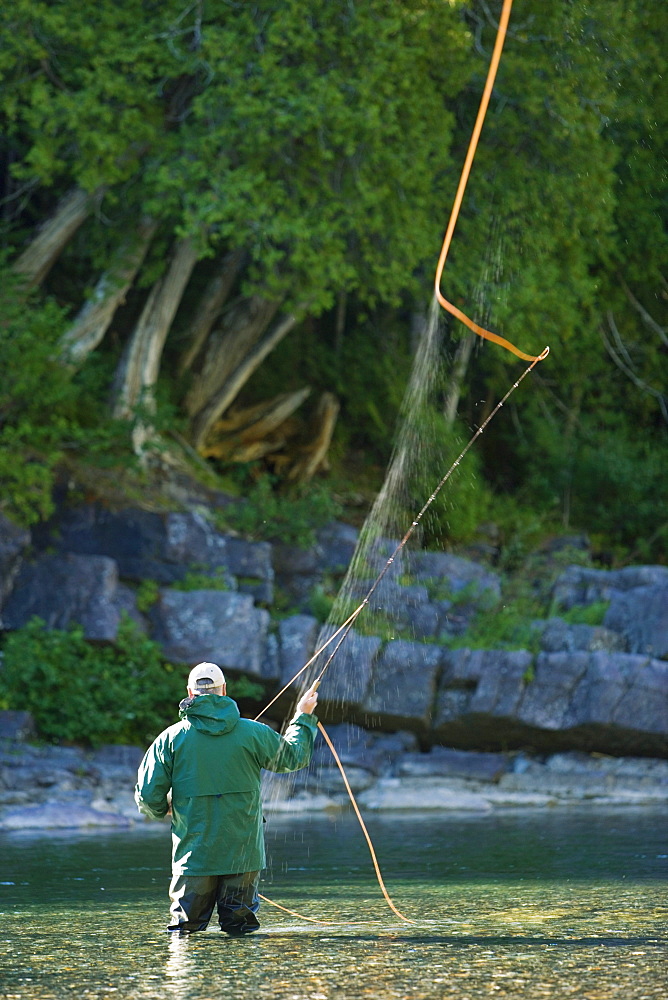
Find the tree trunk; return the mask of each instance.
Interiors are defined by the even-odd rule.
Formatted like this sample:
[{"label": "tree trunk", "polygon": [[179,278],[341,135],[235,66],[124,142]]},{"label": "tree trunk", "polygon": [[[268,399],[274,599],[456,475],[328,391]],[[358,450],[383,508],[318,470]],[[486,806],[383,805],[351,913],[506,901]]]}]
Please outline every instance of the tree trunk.
[{"label": "tree trunk", "polygon": [[239,249],[224,256],[218,273],[208,284],[186,337],[188,346],[181,356],[178,367],[179,374],[183,374],[193,366],[203,348],[215,322],[218,318],[243,264],[245,254]]},{"label": "tree trunk", "polygon": [[476,337],[473,333],[467,332],[460,341],[457,348],[451,374],[446,389],[443,410],[448,428],[452,428],[456,417],[463,383]]},{"label": "tree trunk", "polygon": [[13,270],[24,278],[29,288],[40,285],[66,245],[88,216],[94,197],[81,189],[72,189],[60,202],[53,216],[41,226],[36,236],[13,265]]},{"label": "tree trunk", "polygon": [[147,221],[139,226],[136,244],[129,250],[126,244],[119,253],[116,266],[106,273],[99,279],[92,297],[85,303],[71,326],[62,337],[59,345],[61,360],[74,367],[80,366],[86,358],[102,341],[117,309],[124,301],[144,260],[148,248],[157,228],[157,223]]},{"label": "tree trunk", "polygon": [[[255,298],[257,310],[255,321],[239,327],[220,340],[214,354],[208,357],[209,364],[206,375],[201,381],[207,386],[208,394],[198,391],[196,399],[200,407],[191,409],[191,437],[194,447],[199,451],[204,446],[211,427],[233,402],[243,386],[271,351],[298,322],[297,314],[289,314],[278,323],[260,340],[258,334],[258,328],[264,329],[277,309],[276,304]],[[220,363],[220,370],[215,367],[216,357]],[[223,349],[226,345],[230,351],[228,355]],[[232,358],[236,363],[234,368],[231,364]]]},{"label": "tree trunk", "polygon": [[320,397],[314,420],[315,432],[310,443],[301,450],[301,456],[292,466],[287,477],[289,481],[304,482],[310,480],[321,466],[325,465],[327,453],[329,449],[340,407],[339,401],[333,394],[326,392]]},{"label": "tree trunk", "polygon": [[[116,417],[129,419],[140,405],[148,407],[149,413],[154,404],[153,389],[157,380],[164,343],[197,259],[196,250],[190,238],[178,241],[168,270],[153,286],[119,367],[116,383],[116,400],[114,411]],[[136,444],[140,442],[144,432],[138,431]]]},{"label": "tree trunk", "polygon": [[[195,418],[232,374],[266,331],[278,308],[278,303],[268,301],[258,296],[240,299],[227,311],[219,328],[211,333],[200,356],[191,387],[184,401],[185,410],[191,418]],[[223,411],[221,409],[214,419],[218,418]]]}]

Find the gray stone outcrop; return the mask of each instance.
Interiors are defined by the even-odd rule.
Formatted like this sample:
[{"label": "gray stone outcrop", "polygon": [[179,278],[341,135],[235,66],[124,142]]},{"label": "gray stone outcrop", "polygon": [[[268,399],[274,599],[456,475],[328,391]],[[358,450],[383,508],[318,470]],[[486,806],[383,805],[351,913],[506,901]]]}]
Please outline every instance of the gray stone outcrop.
[{"label": "gray stone outcrop", "polygon": [[161,645],[167,659],[189,665],[204,661],[218,663],[221,668],[256,677],[262,677],[270,615],[268,611],[255,606],[253,599],[249,594],[211,590],[197,590],[189,592],[162,590],[150,613],[154,636]]},{"label": "gray stone outcrop", "polygon": [[[377,586],[373,576],[346,584],[353,602],[370,599],[337,650],[342,633],[317,656],[306,672],[275,705],[270,721],[278,723],[307,681],[317,677],[333,655],[320,685],[320,711],[327,725],[350,722],[389,734],[412,731],[422,747],[439,746],[488,753],[529,748],[541,753],[574,751],[633,756],[668,756],[668,567],[641,566],[609,571],[572,566],[560,574],[552,591],[553,604],[563,615],[535,623],[527,649],[472,649],[462,645],[472,618],[503,598],[503,580],[487,566],[451,553],[404,552]],[[129,614],[148,635],[160,643],[166,658],[186,667],[203,659],[214,660],[229,671],[262,680],[268,699],[290,681],[334,632],[335,626],[322,626],[305,610],[315,587],[342,579],[355,550],[356,529],[336,523],[319,532],[316,545],[309,549],[247,541],[217,531],[201,510],[158,513],[128,508],[114,512],[95,504],[65,510],[31,533],[28,559],[28,535],[0,520],[0,619],[4,630],[18,629],[35,614],[55,629],[79,622],[90,640],[114,641],[123,612]],[[572,608],[600,601],[608,603],[603,625],[570,625],[563,616]],[[367,571],[380,571],[398,543],[386,538],[375,541],[365,558]],[[275,581],[294,598],[288,617],[271,616]],[[155,584],[155,603],[137,610],[138,585],[148,579]],[[196,572],[198,590],[175,589]]]},{"label": "gray stone outcrop", "polygon": [[42,619],[48,628],[65,629],[71,624],[81,624],[86,637],[92,640],[115,640],[123,611],[142,626],[142,620],[137,610],[134,594],[130,588],[120,582],[117,564],[108,557],[66,553],[62,555],[44,555],[32,561],[23,562],[12,589],[3,606],[0,621],[4,629],[13,630],[20,628],[36,616]]},{"label": "gray stone outcrop", "polygon": [[569,566],[559,577],[554,586],[552,596],[556,608],[566,611],[578,605],[586,606],[599,601],[610,601],[618,593],[623,593],[647,586],[668,586],[668,567],[647,565],[649,566],[631,566],[616,570],[601,570],[578,566]]},{"label": "gray stone outcrop", "polygon": [[639,587],[633,590],[614,593],[604,619],[606,628],[625,637],[629,652],[643,654],[659,658],[668,658],[668,579],[665,583]]}]

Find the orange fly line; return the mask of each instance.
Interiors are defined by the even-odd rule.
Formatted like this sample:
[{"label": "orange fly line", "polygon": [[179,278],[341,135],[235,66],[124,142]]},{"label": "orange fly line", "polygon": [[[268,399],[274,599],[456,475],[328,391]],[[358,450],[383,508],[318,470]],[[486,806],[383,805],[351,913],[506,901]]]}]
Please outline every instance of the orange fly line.
[{"label": "orange fly line", "polygon": [[435,279],[435,294],[438,301],[443,308],[457,318],[476,334],[503,347],[525,361],[534,362],[545,359],[550,347],[546,347],[540,355],[532,356],[523,352],[506,339],[478,325],[468,317],[457,307],[443,296],[441,289],[441,281],[444,267],[459,213],[492,91],[506,35],[513,0],[504,0],[494,47],[476,120],[470,141],[438,262]]}]

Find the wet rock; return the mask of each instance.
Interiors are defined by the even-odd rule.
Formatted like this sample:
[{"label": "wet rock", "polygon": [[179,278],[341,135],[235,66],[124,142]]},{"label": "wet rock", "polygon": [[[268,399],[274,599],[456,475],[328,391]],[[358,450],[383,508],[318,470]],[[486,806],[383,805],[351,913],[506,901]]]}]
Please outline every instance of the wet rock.
[{"label": "wet rock", "polygon": [[627,592],[639,587],[668,586],[668,566],[629,566],[622,569],[609,571],[592,569],[579,566],[570,566],[558,578],[553,588],[552,597],[557,609],[568,610],[577,605],[587,606],[598,601],[610,601],[617,592]]},{"label": "wet rock", "polygon": [[250,595],[213,590],[200,590],[185,592],[162,590],[151,612],[155,639],[161,643],[165,658],[186,664],[195,664],[202,661],[216,662],[224,670],[228,669],[262,678],[270,614],[266,610],[256,608]]},{"label": "wet rock", "polygon": [[96,640],[112,640],[116,638],[123,610],[139,624],[143,621],[136,609],[134,597],[128,589],[119,584],[117,564],[108,557],[65,554],[43,556],[30,563],[24,562],[18,575],[15,585],[4,606],[2,622],[4,628],[10,630],[19,629],[34,616],[41,618],[49,629],[65,629],[71,624],[76,623],[82,625],[86,638]]},{"label": "wet rock", "polygon": [[649,655],[659,659],[668,657],[668,578],[664,584],[641,586],[625,592],[618,591],[613,594],[604,621],[607,628],[619,633],[625,637],[629,652]]},{"label": "wet rock", "polygon": [[442,659],[442,651],[439,647],[398,640],[388,642],[375,662],[370,686],[362,705],[362,710],[367,717],[386,729],[404,728],[422,731],[429,727]]},{"label": "wet rock", "polygon": [[[347,798],[347,792],[342,777],[338,768],[323,767],[315,770],[310,773],[307,786],[310,793]],[[354,794],[362,791],[372,786],[375,781],[374,775],[366,768],[353,765],[349,765],[345,767],[346,779]]]}]

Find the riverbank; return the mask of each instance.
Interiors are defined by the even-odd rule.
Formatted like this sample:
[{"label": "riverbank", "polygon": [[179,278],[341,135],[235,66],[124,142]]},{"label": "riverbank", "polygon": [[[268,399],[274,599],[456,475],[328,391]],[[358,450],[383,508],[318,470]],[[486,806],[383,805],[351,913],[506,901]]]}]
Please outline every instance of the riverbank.
[{"label": "riverbank", "polygon": [[[330,732],[361,810],[368,812],[403,811],[459,811],[479,813],[512,809],[534,808],[668,806],[668,761],[651,758],[618,757],[570,752],[541,755],[524,753],[484,753],[435,747],[426,753],[418,752],[410,733],[371,734],[352,726],[334,726]],[[133,796],[137,768],[143,754],[141,747],[111,745],[92,751],[76,747],[42,745],[15,738],[0,738],[0,830],[124,827],[146,823],[137,811]],[[340,774],[323,740],[319,740],[311,767],[293,775],[264,774],[263,799],[267,814],[305,814],[347,810],[351,805]]]}]

